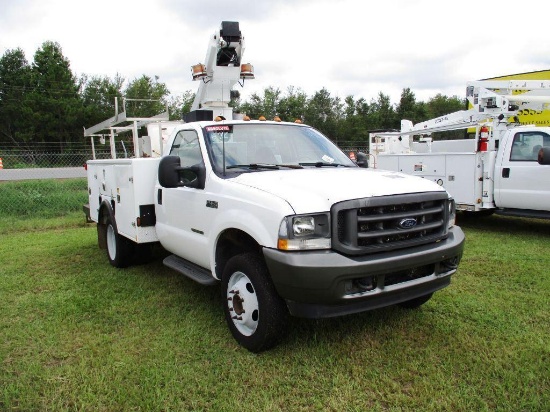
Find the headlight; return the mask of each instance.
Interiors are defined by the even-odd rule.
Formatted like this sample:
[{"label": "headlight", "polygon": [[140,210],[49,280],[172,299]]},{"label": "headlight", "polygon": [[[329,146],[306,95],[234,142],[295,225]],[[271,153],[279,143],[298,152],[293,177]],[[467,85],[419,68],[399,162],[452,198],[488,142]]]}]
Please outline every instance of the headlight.
[{"label": "headlight", "polygon": [[315,234],[315,218],[312,216],[303,216],[299,217],[292,218],[292,231],[294,236],[299,237],[310,236]]},{"label": "headlight", "polygon": [[456,205],[454,199],[450,198],[449,197],[448,204],[448,214],[449,218],[448,223],[448,229],[452,228],[455,224],[456,220]]},{"label": "headlight", "polygon": [[278,249],[283,250],[301,250],[324,249],[330,249],[331,245],[330,232],[330,222],[329,213],[323,214],[291,216],[285,217],[281,222],[278,237]]}]

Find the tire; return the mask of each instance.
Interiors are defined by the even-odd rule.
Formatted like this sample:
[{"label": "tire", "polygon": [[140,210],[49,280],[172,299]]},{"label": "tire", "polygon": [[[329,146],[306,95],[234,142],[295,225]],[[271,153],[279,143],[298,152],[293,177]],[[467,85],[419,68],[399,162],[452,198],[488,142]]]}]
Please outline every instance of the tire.
[{"label": "tire", "polygon": [[431,293],[426,295],[422,296],[403,302],[399,303],[398,306],[408,309],[414,309],[420,307],[431,299],[433,295],[433,293]]},{"label": "tire", "polygon": [[266,265],[261,257],[252,253],[245,253],[232,257],[227,263],[222,274],[222,294],[225,317],[229,328],[236,341],[251,352],[257,353],[275,346],[281,338],[285,336],[288,323],[288,311],[285,303],[278,295],[271,281]]},{"label": "tire", "polygon": [[134,251],[134,243],[118,233],[116,222],[112,214],[109,214],[106,221],[106,248],[109,261],[112,266],[119,268],[125,268],[131,264]]}]

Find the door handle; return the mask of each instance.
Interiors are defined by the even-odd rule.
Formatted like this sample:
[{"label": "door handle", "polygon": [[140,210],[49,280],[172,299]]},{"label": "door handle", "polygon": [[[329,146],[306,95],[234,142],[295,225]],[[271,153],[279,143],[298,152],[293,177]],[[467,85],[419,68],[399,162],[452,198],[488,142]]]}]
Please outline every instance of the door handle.
[{"label": "door handle", "polygon": [[502,171],[502,177],[505,178],[509,178],[510,174],[510,168],[503,168]]}]

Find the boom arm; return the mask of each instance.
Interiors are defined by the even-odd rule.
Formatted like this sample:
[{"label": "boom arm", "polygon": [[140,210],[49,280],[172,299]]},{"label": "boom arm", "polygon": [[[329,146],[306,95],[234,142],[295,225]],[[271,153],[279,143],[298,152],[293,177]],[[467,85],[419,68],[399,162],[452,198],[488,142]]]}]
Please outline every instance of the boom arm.
[{"label": "boom arm", "polygon": [[247,64],[240,67],[245,47],[244,39],[239,28],[239,22],[223,21],[220,30],[215,32],[211,37],[208,46],[204,65],[199,64],[192,67],[193,79],[201,82],[192,106],[191,111],[204,110],[213,110],[213,117],[220,116],[227,118],[232,118],[232,110],[229,106],[231,96],[230,92],[236,83],[241,79],[254,79],[252,66]]},{"label": "boom arm", "polygon": [[[482,125],[492,127],[493,133],[489,133],[489,139],[498,139],[502,131],[506,130],[509,125],[507,120],[512,118],[516,124],[519,120],[515,117],[521,109],[539,107],[535,110],[544,110],[546,106],[541,103],[550,102],[550,80],[538,80],[528,81],[522,80],[520,81],[476,81],[467,83],[467,97],[469,108],[415,124],[408,120],[401,120],[401,131],[375,132],[371,133],[369,139],[369,149],[376,165],[377,155],[390,153],[394,154],[411,153],[411,137],[415,135],[428,135],[434,132],[448,131],[476,127],[476,140]],[[430,144],[431,138],[422,139]],[[490,147],[496,147],[493,142]]]},{"label": "boom arm", "polygon": [[[407,120],[402,120],[400,135],[428,134],[434,132],[469,128],[476,125],[482,121],[488,121],[496,119],[503,120],[515,115],[523,102],[550,102],[550,81],[523,81],[476,81],[467,83],[467,98],[471,109],[456,112],[415,124]],[[542,95],[533,95],[528,93],[534,91],[542,92]],[[527,93],[512,94],[523,91]]]}]

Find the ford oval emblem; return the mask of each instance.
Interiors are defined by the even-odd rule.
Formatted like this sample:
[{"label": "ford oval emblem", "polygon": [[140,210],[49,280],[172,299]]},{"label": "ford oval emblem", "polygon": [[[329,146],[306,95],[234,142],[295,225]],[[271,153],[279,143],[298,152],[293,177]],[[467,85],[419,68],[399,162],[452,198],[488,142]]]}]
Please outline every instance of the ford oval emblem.
[{"label": "ford oval emblem", "polygon": [[417,220],[414,218],[404,218],[406,219],[402,219],[399,223],[398,226],[403,229],[409,229],[415,227],[417,223]]}]

